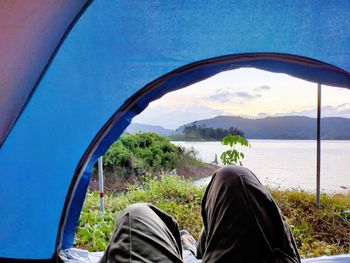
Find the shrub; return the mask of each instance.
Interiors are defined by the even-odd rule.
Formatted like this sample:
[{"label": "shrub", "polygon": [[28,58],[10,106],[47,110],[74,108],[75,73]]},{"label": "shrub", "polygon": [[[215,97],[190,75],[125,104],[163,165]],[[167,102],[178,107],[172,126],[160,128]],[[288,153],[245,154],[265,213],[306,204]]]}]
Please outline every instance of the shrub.
[{"label": "shrub", "polygon": [[130,187],[128,192],[120,194],[117,198],[110,194],[105,196],[105,214],[99,212],[99,197],[97,192],[88,192],[84,205],[79,222],[75,240],[75,246],[93,251],[103,251],[107,246],[117,215],[121,213],[128,205],[139,202],[150,203],[154,205],[173,216],[179,223],[180,229],[188,229],[197,237],[201,229],[200,206],[203,194],[203,190],[199,189],[189,182],[181,179],[174,172],[170,173],[163,173],[157,178],[152,178],[149,176],[144,177],[142,183]]},{"label": "shrub", "polygon": [[[162,170],[171,170],[177,167],[178,161],[186,156],[186,150],[180,147],[173,145],[168,138],[149,132],[144,133],[128,134],[123,134],[118,141],[117,141],[112,145],[103,158],[104,162],[104,168],[107,174],[113,174],[124,177],[137,176],[141,176],[148,172],[153,173]],[[188,155],[189,158],[195,158],[194,156]]]}]

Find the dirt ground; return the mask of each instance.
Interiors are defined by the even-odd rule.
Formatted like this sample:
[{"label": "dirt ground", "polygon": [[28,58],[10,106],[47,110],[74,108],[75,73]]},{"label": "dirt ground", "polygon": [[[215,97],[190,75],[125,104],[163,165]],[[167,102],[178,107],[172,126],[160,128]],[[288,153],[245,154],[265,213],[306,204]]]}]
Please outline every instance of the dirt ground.
[{"label": "dirt ground", "polygon": [[[176,169],[177,174],[182,177],[186,179],[194,180],[212,175],[216,170],[220,168],[220,166],[213,164],[207,163],[189,164],[185,164],[181,165]],[[104,190],[106,193],[109,192],[118,193],[126,191],[130,185],[137,183],[140,179],[136,176],[132,176],[128,178],[119,177],[115,175],[111,174],[105,173],[104,180]],[[97,175],[93,175],[90,182],[89,187],[89,191],[98,191],[98,179]]]},{"label": "dirt ground", "polygon": [[181,166],[177,169],[177,173],[178,175],[187,179],[191,179],[193,180],[213,175],[213,174],[216,170],[220,168],[220,166],[215,164],[209,163],[202,163],[199,165],[192,165],[186,164]]}]

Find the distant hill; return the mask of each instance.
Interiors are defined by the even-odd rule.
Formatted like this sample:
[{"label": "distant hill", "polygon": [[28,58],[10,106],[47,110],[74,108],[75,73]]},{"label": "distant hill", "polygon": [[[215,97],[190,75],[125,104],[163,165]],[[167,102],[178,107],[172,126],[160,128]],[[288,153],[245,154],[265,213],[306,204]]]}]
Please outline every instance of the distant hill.
[{"label": "distant hill", "polygon": [[175,131],[170,129],[163,128],[162,126],[152,125],[143,124],[137,123],[132,123],[127,127],[126,132],[132,133],[143,132],[153,132],[159,134],[159,135],[168,136],[172,135]]},{"label": "distant hill", "polygon": [[[224,116],[219,116],[209,119],[199,120],[179,127],[176,131],[182,133],[185,126],[190,126],[194,124],[204,127],[220,128],[227,129],[234,127],[244,132],[246,138],[251,139],[316,139],[316,119],[314,118],[299,116],[292,116],[270,117],[255,119],[251,119],[235,116],[230,116],[222,115]],[[321,139],[350,140],[350,119],[337,117],[326,117],[321,119]]]}]

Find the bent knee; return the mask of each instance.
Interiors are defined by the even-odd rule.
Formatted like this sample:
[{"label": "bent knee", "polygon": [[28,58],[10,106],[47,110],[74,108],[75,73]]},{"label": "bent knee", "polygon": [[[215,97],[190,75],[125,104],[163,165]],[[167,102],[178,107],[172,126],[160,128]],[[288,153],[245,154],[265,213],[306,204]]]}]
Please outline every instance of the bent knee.
[{"label": "bent knee", "polygon": [[257,182],[258,180],[254,174],[247,168],[239,166],[226,166],[216,171],[214,175],[212,180],[217,185],[222,185],[231,186],[233,187],[242,182],[248,183]]},{"label": "bent knee", "polygon": [[129,213],[130,214],[139,214],[141,212],[146,211],[150,209],[148,204],[144,203],[137,203],[130,205],[126,208],[125,212]]},{"label": "bent knee", "polygon": [[252,172],[247,168],[241,166],[237,166],[233,165],[232,166],[228,166],[221,168],[215,172],[216,176],[215,177],[219,180],[221,180],[227,178],[233,179],[235,178],[239,178],[243,176],[252,176]]}]

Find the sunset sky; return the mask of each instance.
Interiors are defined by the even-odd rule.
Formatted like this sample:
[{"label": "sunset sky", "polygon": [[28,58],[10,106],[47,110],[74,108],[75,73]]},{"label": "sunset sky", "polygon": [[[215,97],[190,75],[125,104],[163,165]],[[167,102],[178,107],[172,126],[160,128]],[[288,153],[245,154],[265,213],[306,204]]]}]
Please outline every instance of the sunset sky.
[{"label": "sunset sky", "polygon": [[[291,115],[298,115],[316,117],[317,89],[317,84],[301,80],[284,74],[272,73],[260,70],[245,68],[221,73],[208,79],[174,92],[168,93],[160,99],[151,103],[147,109],[133,120],[133,122],[156,125],[160,125],[166,128],[174,129],[184,124],[201,119],[210,118],[219,115],[236,115],[257,118],[268,116]],[[346,89],[326,86],[322,86],[322,116],[337,116],[350,118],[350,90]]]}]

